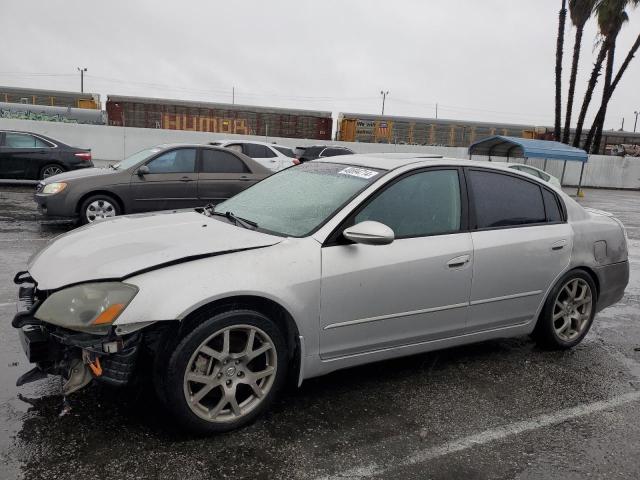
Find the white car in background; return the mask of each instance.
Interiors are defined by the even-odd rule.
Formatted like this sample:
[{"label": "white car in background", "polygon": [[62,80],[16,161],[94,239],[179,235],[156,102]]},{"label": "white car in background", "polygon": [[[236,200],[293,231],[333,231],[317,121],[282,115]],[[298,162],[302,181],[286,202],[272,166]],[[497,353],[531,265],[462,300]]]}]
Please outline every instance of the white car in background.
[{"label": "white car in background", "polygon": [[256,141],[232,140],[220,140],[209,143],[212,145],[219,146],[231,149],[244,154],[248,156],[270,170],[277,171],[300,163],[294,153],[293,149],[285,146]]},{"label": "white car in background", "polygon": [[509,168],[520,171],[541,179],[548,183],[557,187],[561,189],[561,183],[559,179],[549,174],[544,171],[528,165],[520,164],[509,164],[508,167]]}]

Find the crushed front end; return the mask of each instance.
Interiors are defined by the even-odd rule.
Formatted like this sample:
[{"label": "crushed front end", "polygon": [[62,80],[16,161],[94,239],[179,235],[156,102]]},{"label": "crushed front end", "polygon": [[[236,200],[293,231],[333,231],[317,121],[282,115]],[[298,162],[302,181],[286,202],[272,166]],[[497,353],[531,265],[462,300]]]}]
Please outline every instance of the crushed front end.
[{"label": "crushed front end", "polygon": [[[94,379],[113,386],[121,386],[127,384],[133,376],[143,337],[143,331],[118,328],[112,324],[117,315],[114,310],[126,308],[121,298],[115,298],[116,304],[106,296],[107,301],[94,294],[102,287],[84,292],[89,297],[86,301],[78,295],[74,298],[65,298],[57,292],[39,291],[35,280],[26,272],[19,272],[13,280],[19,286],[17,312],[11,325],[18,329],[22,345],[28,360],[37,366],[16,380],[18,386],[43,378],[50,374],[61,376],[63,380],[63,393],[67,395],[82,388]],[[70,318],[77,314],[79,320],[65,318],[47,321],[49,316],[63,314],[60,308],[67,301]],[[61,290],[68,296],[71,288]],[[55,294],[64,298],[52,299]]]}]

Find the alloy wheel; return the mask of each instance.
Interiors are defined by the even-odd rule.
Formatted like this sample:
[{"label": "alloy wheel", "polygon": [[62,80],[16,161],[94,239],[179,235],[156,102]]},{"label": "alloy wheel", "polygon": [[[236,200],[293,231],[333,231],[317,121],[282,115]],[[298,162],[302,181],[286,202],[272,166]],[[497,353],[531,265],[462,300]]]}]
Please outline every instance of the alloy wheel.
[{"label": "alloy wheel", "polygon": [[566,282],[560,290],[555,300],[553,308],[553,327],[558,338],[564,341],[572,341],[582,333],[589,323],[591,316],[593,305],[593,296],[591,288],[585,280],[581,278],[573,278]]},{"label": "alloy wheel", "polygon": [[184,376],[184,395],[189,408],[198,416],[210,422],[225,422],[238,420],[256,408],[270,391],[275,381],[277,370],[277,353],[273,341],[263,330],[251,325],[234,325],[220,330],[207,338],[193,353],[188,363]]},{"label": "alloy wheel", "polygon": [[53,165],[46,167],[42,172],[42,179],[45,179],[52,176],[57,175],[64,172],[63,171],[60,167]]},{"label": "alloy wheel", "polygon": [[85,213],[86,218],[89,223],[102,219],[116,216],[116,211],[115,207],[112,203],[108,201],[103,199],[99,199],[92,202],[87,206]]}]

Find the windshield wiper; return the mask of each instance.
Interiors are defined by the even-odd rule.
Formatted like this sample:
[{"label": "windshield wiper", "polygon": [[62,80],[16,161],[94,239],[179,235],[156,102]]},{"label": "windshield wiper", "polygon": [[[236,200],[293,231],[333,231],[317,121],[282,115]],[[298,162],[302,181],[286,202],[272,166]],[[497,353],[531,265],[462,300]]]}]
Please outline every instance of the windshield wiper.
[{"label": "windshield wiper", "polygon": [[204,211],[210,216],[221,216],[233,221],[236,224],[248,229],[254,229],[258,227],[257,223],[250,220],[239,217],[229,211],[225,212],[221,212],[215,211],[215,206],[211,204],[204,207]]}]

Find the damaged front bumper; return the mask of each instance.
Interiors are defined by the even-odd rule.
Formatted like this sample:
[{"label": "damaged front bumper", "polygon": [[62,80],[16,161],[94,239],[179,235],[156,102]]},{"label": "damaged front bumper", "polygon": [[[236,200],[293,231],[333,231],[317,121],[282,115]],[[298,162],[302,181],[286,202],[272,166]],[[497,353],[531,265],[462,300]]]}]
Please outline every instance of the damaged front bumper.
[{"label": "damaged front bumper", "polygon": [[37,295],[35,284],[29,276],[24,274],[16,276],[16,283],[20,284],[18,304],[18,310],[12,322],[12,326],[18,329],[21,342],[28,360],[36,365],[34,369],[21,376],[17,381],[18,386],[52,375],[60,375],[63,379],[63,393],[66,395],[78,390],[94,380],[114,386],[125,386],[131,379],[134,373],[143,333],[138,331],[124,335],[117,335],[114,326],[107,335],[96,335],[74,331],[46,323],[36,319],[34,315],[41,302]]}]

